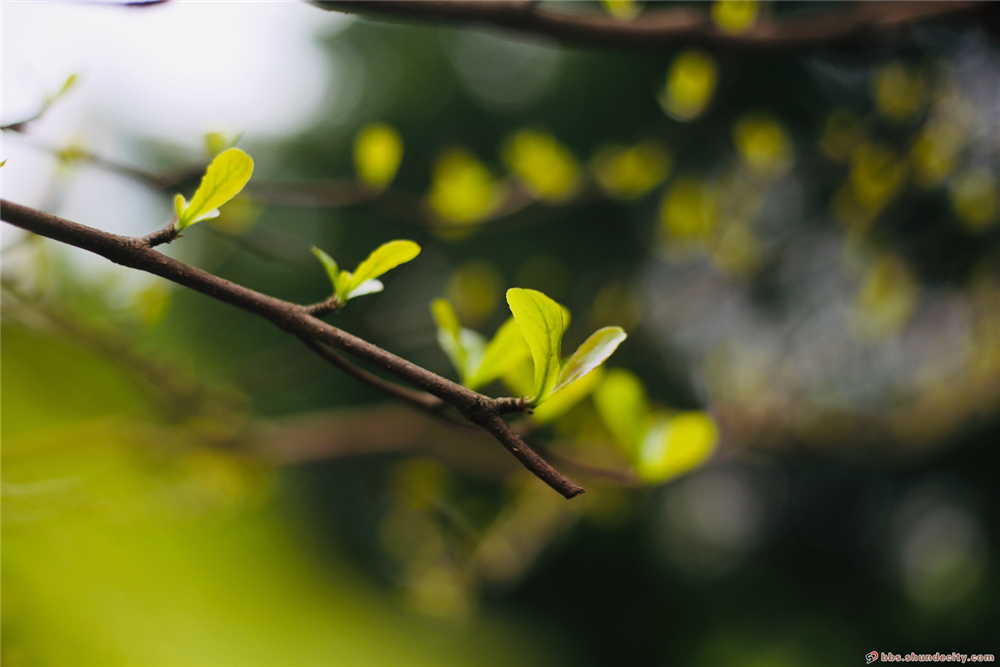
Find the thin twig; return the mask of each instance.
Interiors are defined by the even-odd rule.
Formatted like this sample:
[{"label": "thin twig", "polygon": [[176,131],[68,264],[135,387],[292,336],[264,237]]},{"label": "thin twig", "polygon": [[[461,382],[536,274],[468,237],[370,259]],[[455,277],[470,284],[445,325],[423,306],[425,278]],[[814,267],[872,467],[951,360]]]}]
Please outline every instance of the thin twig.
[{"label": "thin twig", "polygon": [[151,237],[126,237],[108,233],[5,200],[0,200],[0,216],[6,222],[48,238],[98,254],[120,265],[151,273],[262,317],[290,334],[325,344],[389,373],[414,387],[434,395],[455,408],[468,420],[487,430],[533,473],[569,499],[585,491],[553,468],[525,444],[501,417],[502,413],[527,409],[525,402],[515,399],[496,399],[482,395],[412,363],[312,316],[304,306],[277,299],[225,280],[160,253],[151,246]]},{"label": "thin twig", "polygon": [[308,338],[300,337],[301,341],[315,353],[348,375],[374,388],[384,394],[410,404],[422,410],[435,414],[439,414],[441,410],[447,407],[447,403],[429,393],[415,391],[387,381],[358,367],[324,345]]},{"label": "thin twig", "polygon": [[442,24],[490,26],[554,38],[569,44],[624,49],[671,49],[688,46],[745,51],[784,51],[822,48],[853,48],[885,44],[886,35],[916,23],[950,17],[975,18],[983,2],[963,0],[942,0],[887,2],[856,2],[847,9],[806,16],[772,17],[762,16],[750,30],[736,34],[724,31],[714,25],[707,11],[690,7],[650,10],[633,20],[623,21],[601,13],[572,14],[538,9],[534,3],[470,0],[315,0],[314,4],[324,9],[388,20],[418,20]]}]

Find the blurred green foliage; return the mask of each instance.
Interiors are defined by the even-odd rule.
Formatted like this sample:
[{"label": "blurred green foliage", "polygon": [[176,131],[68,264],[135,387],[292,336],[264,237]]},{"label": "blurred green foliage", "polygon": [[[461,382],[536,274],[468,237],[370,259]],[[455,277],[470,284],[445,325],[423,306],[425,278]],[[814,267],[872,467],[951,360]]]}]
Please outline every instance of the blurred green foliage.
[{"label": "blurred green foliage", "polygon": [[[996,471],[1000,372],[998,43],[973,24],[926,25],[911,32],[904,48],[771,55],[683,49],[652,54],[586,50],[488,32],[358,21],[324,39],[336,76],[324,116],[298,138],[241,140],[258,159],[256,181],[350,181],[365,195],[339,208],[269,205],[252,186],[170,250],[225,278],[297,303],[317,303],[330,293],[311,244],[353,267],[390,238],[412,238],[424,251],[386,276],[386,292],[339,313],[336,325],[489,395],[544,393],[559,370],[537,382],[533,362],[502,302],[510,287],[541,291],[577,315],[564,328],[571,350],[597,328],[620,326],[629,336],[609,364],[550,396],[520,427],[555,465],[589,489],[570,504],[518,469],[496,443],[381,403],[380,395],[323,365],[269,324],[187,291],[90,275],[49,244],[26,242],[5,256],[3,400],[4,664],[543,664],[843,665],[876,650],[986,652],[1000,622]],[[822,16],[837,4],[724,2],[703,8],[723,31],[741,34],[766,15]],[[660,9],[630,1],[567,8],[607,12],[622,22]],[[129,340],[128,355],[95,344],[89,326]],[[84,330],[52,325],[44,309],[60,312]],[[173,371],[151,381],[149,356]],[[211,155],[229,146],[221,135],[205,142]]]}]

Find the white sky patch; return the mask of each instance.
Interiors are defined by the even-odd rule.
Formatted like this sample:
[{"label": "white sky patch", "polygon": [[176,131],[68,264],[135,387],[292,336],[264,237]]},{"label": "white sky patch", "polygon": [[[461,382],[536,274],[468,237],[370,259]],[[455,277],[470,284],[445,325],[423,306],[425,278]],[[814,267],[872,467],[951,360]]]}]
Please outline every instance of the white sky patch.
[{"label": "white sky patch", "polygon": [[[66,175],[52,156],[28,145],[32,142],[62,149],[74,142],[101,156],[135,165],[139,159],[127,139],[143,137],[186,148],[197,159],[203,158],[203,136],[208,132],[243,133],[242,145],[269,138],[294,135],[308,127],[336,93],[336,74],[318,36],[335,32],[352,19],[313,7],[299,0],[253,1],[174,1],[152,7],[138,8],[85,3],[0,0],[0,123],[9,124],[35,115],[46,96],[57,92],[70,74],[78,74],[76,86],[30,126],[27,138],[5,131],[0,139],[0,158],[8,161],[0,172],[2,197],[46,210],[107,231],[125,234],[146,233],[166,223],[170,213],[168,199],[122,178],[83,164]],[[75,261],[101,272],[114,270],[106,261],[70,250]],[[2,245],[16,242],[23,234],[3,224]]]},{"label": "white sky patch", "polygon": [[[1,0],[0,7],[0,119],[4,125],[35,115],[46,96],[56,93],[70,74],[78,74],[77,85],[32,126],[27,138],[4,132],[0,158],[9,160],[0,173],[3,197],[29,205],[50,205],[51,183],[58,167],[54,158],[27,145],[32,141],[61,149],[74,142],[103,157],[134,164],[137,159],[126,140],[130,137],[144,137],[185,147],[200,158],[206,132],[243,133],[245,146],[259,139],[292,135],[308,127],[331,96],[330,84],[336,85],[336,74],[317,37],[337,31],[351,19],[318,9],[298,0],[258,1],[179,1],[143,8],[78,3]],[[148,192],[125,195],[105,175],[89,173],[94,168],[82,167],[62,194],[56,213],[118,233],[135,233],[165,221],[147,219],[162,212]],[[20,235],[8,228],[3,233],[5,245]]]}]

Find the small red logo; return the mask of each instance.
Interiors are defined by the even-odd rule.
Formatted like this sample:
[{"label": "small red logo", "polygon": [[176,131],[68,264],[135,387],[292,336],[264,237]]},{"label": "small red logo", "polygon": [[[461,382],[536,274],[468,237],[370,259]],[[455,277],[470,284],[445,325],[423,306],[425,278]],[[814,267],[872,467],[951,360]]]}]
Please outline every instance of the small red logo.
[{"label": "small red logo", "polygon": [[879,660],[879,655],[877,652],[873,651],[865,655],[867,663],[865,664],[870,664],[875,661]]}]

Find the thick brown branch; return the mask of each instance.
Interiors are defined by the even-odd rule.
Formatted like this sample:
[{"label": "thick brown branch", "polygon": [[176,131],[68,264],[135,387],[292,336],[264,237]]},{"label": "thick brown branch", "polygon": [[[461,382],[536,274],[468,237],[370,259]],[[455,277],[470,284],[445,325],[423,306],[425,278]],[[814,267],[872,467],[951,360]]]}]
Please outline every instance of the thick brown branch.
[{"label": "thick brown branch", "polygon": [[320,342],[357,358],[439,398],[459,410],[465,418],[489,431],[531,471],[569,499],[584,491],[550,466],[513,434],[499,415],[511,407],[509,401],[490,398],[479,394],[313,317],[305,307],[268,296],[230,282],[166,256],[152,248],[146,239],[119,236],[98,230],[2,199],[0,203],[0,216],[6,222],[48,238],[98,254],[120,265],[148,272],[265,318],[283,330],[302,338]]},{"label": "thick brown branch", "polygon": [[766,51],[800,50],[818,47],[837,48],[857,47],[884,43],[886,34],[919,22],[959,15],[973,17],[981,2],[956,0],[952,1],[931,0],[920,2],[858,2],[846,10],[835,10],[817,15],[777,18],[763,17],[747,32],[733,34],[717,29],[706,10],[687,7],[664,10],[649,9],[635,20],[623,21],[596,12],[577,15],[538,9],[534,3],[468,0],[321,0],[313,3],[325,9],[393,20],[420,20],[441,24],[482,24],[527,33],[552,37],[569,44],[627,49],[662,49],[692,46],[720,49]]}]

